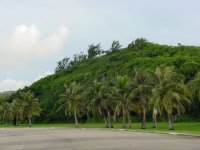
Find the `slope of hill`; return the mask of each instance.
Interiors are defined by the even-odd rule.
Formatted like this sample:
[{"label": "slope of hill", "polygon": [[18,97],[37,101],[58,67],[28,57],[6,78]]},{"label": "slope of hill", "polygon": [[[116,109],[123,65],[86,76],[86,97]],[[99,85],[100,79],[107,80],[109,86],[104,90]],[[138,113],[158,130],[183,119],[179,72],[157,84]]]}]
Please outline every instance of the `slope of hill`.
[{"label": "slope of hill", "polygon": [[63,112],[57,110],[57,105],[59,98],[59,94],[64,93],[64,89],[63,84],[68,83],[74,81],[81,83],[85,88],[89,86],[94,79],[98,79],[105,78],[113,79],[118,75],[124,75],[133,76],[135,68],[147,68],[153,70],[154,72],[155,68],[161,65],[174,66],[177,68],[178,72],[185,76],[185,82],[193,78],[196,73],[200,70],[194,63],[200,63],[200,47],[190,46],[173,46],[161,45],[152,43],[148,43],[143,49],[139,51],[129,48],[125,48],[121,50],[115,52],[111,52],[105,55],[77,62],[72,66],[62,71],[56,73],[40,80],[32,84],[28,89],[32,90],[39,99],[42,109],[41,117],[38,119],[41,121],[60,121],[67,120]]},{"label": "slope of hill", "polygon": [[16,92],[14,91],[6,91],[4,92],[0,92],[0,95],[5,97],[9,97],[10,96],[14,93]]}]

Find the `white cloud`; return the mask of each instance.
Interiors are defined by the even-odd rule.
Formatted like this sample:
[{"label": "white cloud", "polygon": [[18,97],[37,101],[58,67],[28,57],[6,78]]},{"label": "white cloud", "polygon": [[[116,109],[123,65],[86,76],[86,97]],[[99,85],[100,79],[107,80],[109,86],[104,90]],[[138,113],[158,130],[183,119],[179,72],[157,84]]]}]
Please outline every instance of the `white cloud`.
[{"label": "white cloud", "polygon": [[15,91],[19,89],[20,88],[24,88],[27,84],[28,86],[28,82],[26,81],[19,81],[10,79],[6,79],[0,82],[0,92],[7,91]]},{"label": "white cloud", "polygon": [[64,26],[59,26],[57,32],[46,38],[43,38],[41,33],[39,29],[34,25],[28,26],[24,24],[16,27],[14,32],[12,36],[1,45],[0,46],[1,55],[0,56],[0,66],[9,66],[7,65],[14,66],[24,64],[36,59],[54,55],[55,54],[59,51],[60,51],[63,45],[65,39],[68,33],[68,28]]},{"label": "white cloud", "polygon": [[25,87],[26,86],[28,86],[32,84],[32,83],[37,81],[40,80],[40,79],[52,74],[54,73],[50,71],[46,71],[45,73],[40,75],[31,82],[21,80],[17,80],[9,79],[9,78],[4,80],[0,82],[0,92],[9,91],[15,91],[21,88],[21,89]]}]

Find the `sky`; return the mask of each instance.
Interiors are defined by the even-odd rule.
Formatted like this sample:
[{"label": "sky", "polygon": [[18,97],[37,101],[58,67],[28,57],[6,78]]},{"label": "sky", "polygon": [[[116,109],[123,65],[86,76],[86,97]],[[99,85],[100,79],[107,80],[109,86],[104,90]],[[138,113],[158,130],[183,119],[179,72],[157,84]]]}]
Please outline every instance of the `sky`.
[{"label": "sky", "polygon": [[26,85],[30,85],[39,79],[53,73],[58,61],[65,57],[71,57],[76,53],[82,51],[86,53],[89,45],[94,44],[101,43],[102,48],[108,50],[113,40],[119,40],[121,44],[125,47],[135,39],[141,37],[145,38],[150,41],[161,44],[177,45],[179,43],[186,45],[200,45],[200,21],[199,17],[200,11],[199,7],[200,5],[200,0],[168,0],[166,1],[156,0],[72,0],[0,0],[0,88],[0,92],[4,91],[15,90],[22,88]]}]

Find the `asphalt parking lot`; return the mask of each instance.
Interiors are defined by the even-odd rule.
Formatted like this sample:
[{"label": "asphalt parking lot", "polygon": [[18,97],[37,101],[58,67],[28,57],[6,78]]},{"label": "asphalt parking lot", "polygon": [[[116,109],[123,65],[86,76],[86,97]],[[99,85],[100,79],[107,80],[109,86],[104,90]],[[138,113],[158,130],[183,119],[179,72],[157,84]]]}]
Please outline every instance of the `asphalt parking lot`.
[{"label": "asphalt parking lot", "polygon": [[125,131],[109,130],[87,129],[72,129],[50,128],[0,128],[0,150],[200,150],[200,137],[187,136],[171,135],[164,134],[146,133]]}]

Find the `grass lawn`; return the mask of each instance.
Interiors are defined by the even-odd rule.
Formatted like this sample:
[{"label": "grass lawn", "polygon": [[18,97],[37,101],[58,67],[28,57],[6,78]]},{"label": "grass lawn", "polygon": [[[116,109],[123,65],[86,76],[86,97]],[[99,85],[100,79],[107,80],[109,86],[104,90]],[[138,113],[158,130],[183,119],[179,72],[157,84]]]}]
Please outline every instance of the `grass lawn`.
[{"label": "grass lawn", "polygon": [[[200,122],[181,122],[175,123],[175,130],[168,130],[167,127],[168,123],[166,122],[160,122],[158,123],[158,127],[157,129],[151,128],[152,123],[147,123],[146,128],[147,129],[141,129],[141,123],[134,123],[132,124],[132,128],[129,130],[133,130],[145,132],[171,132],[180,133],[195,134],[199,134],[200,136]],[[75,128],[74,125],[75,124],[33,124],[32,127],[37,128]],[[104,124],[102,123],[86,123],[85,124],[81,124],[80,123],[79,128],[104,128]],[[121,129],[121,124],[117,123],[114,124],[114,129]],[[28,126],[25,125],[20,125],[16,127],[19,128],[23,128]],[[9,126],[1,125],[1,127],[12,127],[14,126]]]}]

